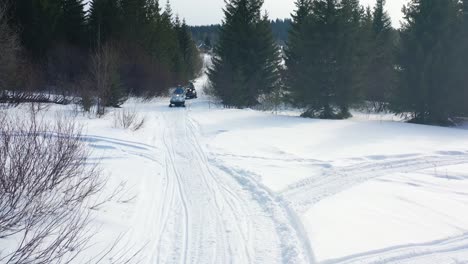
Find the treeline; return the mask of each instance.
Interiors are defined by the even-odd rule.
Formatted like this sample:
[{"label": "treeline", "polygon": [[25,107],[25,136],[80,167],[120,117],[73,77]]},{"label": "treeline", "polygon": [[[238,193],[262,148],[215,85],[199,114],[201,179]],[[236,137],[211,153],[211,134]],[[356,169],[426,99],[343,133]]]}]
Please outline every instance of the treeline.
[{"label": "treeline", "polygon": [[180,83],[184,83],[193,78],[199,73],[202,64],[200,56],[187,25],[173,14],[168,1],[163,11],[157,0],[90,0],[89,10],[85,10],[84,0],[15,0],[2,5],[3,15],[0,19],[0,34],[7,34],[11,40],[8,45],[2,41],[1,57],[15,55],[9,59],[8,69],[0,69],[0,89],[4,102],[13,100],[12,95],[39,91],[65,95],[63,98],[79,95],[82,99],[82,104],[86,110],[96,104],[100,113],[107,106],[119,106],[128,95],[150,97],[165,93],[168,87]]},{"label": "treeline", "polygon": [[[204,45],[208,47],[214,47],[217,43],[219,38],[219,34],[221,26],[219,25],[209,25],[207,26],[191,26],[190,29],[194,40],[200,45]],[[286,44],[288,37],[288,33],[291,27],[291,19],[277,19],[270,21],[272,33],[278,45],[282,46]]]},{"label": "treeline", "polygon": [[220,25],[208,25],[204,26],[190,26],[190,30],[193,38],[196,42],[199,45],[203,45],[207,48],[211,48],[217,44],[218,40],[219,33],[220,27]]},{"label": "treeline", "polygon": [[406,116],[410,122],[444,125],[454,124],[456,117],[468,116],[468,12],[468,0],[411,0],[403,9],[405,17],[401,29],[394,29],[385,8],[385,0],[378,0],[373,8],[362,6],[358,0],[297,0],[284,57],[285,64],[280,63],[277,44],[273,41],[272,31],[264,26],[268,18],[260,15],[261,0],[232,0],[227,3],[224,23],[220,31],[220,41],[215,50],[215,63],[210,75],[213,91],[229,106],[238,107],[255,106],[262,97],[289,103],[304,110],[303,117],[335,119],[350,118],[350,108],[365,106],[376,111],[389,111]]}]

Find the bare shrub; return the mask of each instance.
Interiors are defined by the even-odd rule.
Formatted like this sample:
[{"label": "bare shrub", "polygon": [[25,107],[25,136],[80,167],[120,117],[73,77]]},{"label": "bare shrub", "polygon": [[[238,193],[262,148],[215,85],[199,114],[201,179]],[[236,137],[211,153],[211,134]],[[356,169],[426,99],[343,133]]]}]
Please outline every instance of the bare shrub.
[{"label": "bare shrub", "polygon": [[0,263],[68,263],[82,252],[92,234],[88,233],[90,198],[102,188],[103,182],[96,167],[87,165],[89,154],[83,142],[80,130],[74,122],[66,121],[61,117],[54,125],[39,121],[34,115],[30,120],[23,121],[19,119],[2,115],[0,119],[0,244],[9,246],[0,248]]},{"label": "bare shrub", "polygon": [[105,110],[107,106],[118,107],[127,99],[120,82],[120,78],[118,70],[119,68],[119,55],[116,49],[109,43],[98,48],[91,59],[90,74],[89,82],[91,85],[92,90],[96,91],[97,95],[97,115],[101,116],[105,114]]},{"label": "bare shrub", "polygon": [[119,128],[130,129],[133,131],[136,131],[140,129],[144,126],[145,121],[145,117],[141,117],[137,112],[135,109],[121,109],[115,111],[114,116],[113,124],[115,128]]}]

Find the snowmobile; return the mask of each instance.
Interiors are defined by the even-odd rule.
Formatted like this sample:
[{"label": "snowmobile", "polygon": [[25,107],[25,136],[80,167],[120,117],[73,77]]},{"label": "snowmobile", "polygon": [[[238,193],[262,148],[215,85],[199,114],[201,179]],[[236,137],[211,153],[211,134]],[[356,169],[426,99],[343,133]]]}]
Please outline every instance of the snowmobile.
[{"label": "snowmobile", "polygon": [[194,99],[198,98],[197,93],[197,91],[196,91],[193,83],[191,82],[190,82],[187,88],[186,95],[186,99]]},{"label": "snowmobile", "polygon": [[180,106],[185,107],[186,93],[185,89],[179,86],[180,87],[176,88],[170,100],[169,108],[170,107],[176,106],[176,107]]}]

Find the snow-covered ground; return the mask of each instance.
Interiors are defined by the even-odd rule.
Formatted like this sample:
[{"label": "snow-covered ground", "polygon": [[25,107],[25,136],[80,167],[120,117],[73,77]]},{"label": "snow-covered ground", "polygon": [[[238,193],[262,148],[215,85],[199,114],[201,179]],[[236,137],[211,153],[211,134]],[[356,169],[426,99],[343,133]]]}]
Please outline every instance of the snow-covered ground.
[{"label": "snow-covered ground", "polygon": [[[155,99],[151,102],[130,101],[123,107],[136,110],[146,121],[142,129],[134,132],[113,127],[113,111],[100,120],[78,115],[77,120],[84,125],[87,134],[86,141],[109,179],[104,197],[118,189],[120,193],[94,211],[93,229],[99,232],[91,242],[89,252],[76,262],[81,264],[89,257],[114,247],[108,258],[139,253],[134,261],[141,263],[442,263],[468,263],[468,130],[457,128],[443,128],[402,123],[392,116],[356,114],[354,118],[344,121],[313,120],[250,110],[223,109],[216,106],[209,97],[202,94],[199,99],[188,102],[187,108],[168,108],[168,98]],[[72,113],[72,108],[52,106],[45,115],[53,117],[53,112]],[[207,80],[205,75],[195,83],[200,92]]]}]

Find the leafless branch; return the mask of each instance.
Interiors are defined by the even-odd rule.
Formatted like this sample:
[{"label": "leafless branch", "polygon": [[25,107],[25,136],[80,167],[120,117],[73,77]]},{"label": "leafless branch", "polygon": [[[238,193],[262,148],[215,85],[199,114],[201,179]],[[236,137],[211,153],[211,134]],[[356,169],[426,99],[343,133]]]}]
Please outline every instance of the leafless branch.
[{"label": "leafless branch", "polygon": [[31,119],[25,121],[20,119],[4,116],[0,118],[0,240],[16,241],[11,248],[3,249],[0,253],[0,263],[66,263],[77,256],[92,236],[87,230],[87,226],[90,220],[89,215],[89,198],[101,190],[103,186],[99,171],[96,166],[90,166],[87,161],[89,153],[83,142],[80,128],[73,122],[60,118],[52,125],[37,119],[33,113]]}]

